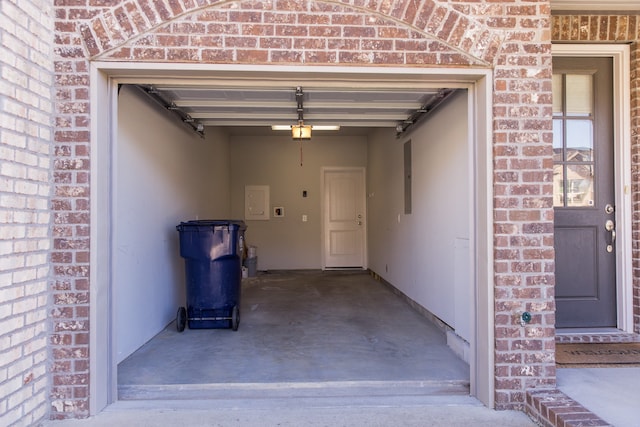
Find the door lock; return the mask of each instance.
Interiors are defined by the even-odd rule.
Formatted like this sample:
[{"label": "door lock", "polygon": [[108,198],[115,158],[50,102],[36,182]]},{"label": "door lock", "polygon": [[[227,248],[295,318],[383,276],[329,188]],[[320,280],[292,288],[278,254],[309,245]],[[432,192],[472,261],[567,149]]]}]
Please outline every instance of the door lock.
[{"label": "door lock", "polygon": [[606,247],[606,251],[609,253],[613,252],[613,246],[615,242],[616,238],[615,223],[611,220],[607,220],[605,223],[605,230],[609,232],[610,232],[610,242]]},{"label": "door lock", "polygon": [[606,204],[605,208],[604,209],[606,214],[612,214],[615,210],[614,206],[610,204]]}]

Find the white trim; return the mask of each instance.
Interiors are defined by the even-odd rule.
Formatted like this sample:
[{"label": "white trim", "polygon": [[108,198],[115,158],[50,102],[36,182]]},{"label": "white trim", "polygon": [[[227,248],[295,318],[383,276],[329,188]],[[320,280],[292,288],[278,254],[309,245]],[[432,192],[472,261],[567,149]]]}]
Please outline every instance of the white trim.
[{"label": "white trim", "polygon": [[91,297],[91,410],[94,415],[117,398],[117,385],[114,342],[111,335],[110,264],[111,190],[111,161],[112,139],[116,135],[115,108],[115,91],[116,83],[192,82],[199,85],[217,84],[245,86],[257,82],[265,82],[271,86],[279,84],[290,86],[292,81],[311,82],[315,85],[352,87],[403,88],[419,89],[444,87],[469,89],[471,141],[475,148],[475,196],[474,205],[477,211],[473,232],[475,294],[474,321],[475,335],[471,341],[471,393],[487,406],[493,408],[495,403],[494,340],[493,221],[492,104],[493,75],[491,69],[461,68],[442,68],[259,66],[191,64],[93,62],[91,70],[91,116],[92,124],[91,145],[92,182]]},{"label": "white trim", "polygon": [[598,11],[607,10],[628,10],[637,12],[640,8],[638,4],[638,0],[568,0],[551,0],[551,5],[552,11],[559,10],[593,11],[600,10]]},{"label": "white trim", "polygon": [[613,57],[614,115],[614,140],[616,224],[617,234],[616,247],[617,305],[618,327],[621,331],[633,333],[633,292],[632,269],[632,223],[633,207],[631,195],[631,165],[630,82],[630,50],[627,44],[553,44],[552,49],[553,56],[576,57]]}]

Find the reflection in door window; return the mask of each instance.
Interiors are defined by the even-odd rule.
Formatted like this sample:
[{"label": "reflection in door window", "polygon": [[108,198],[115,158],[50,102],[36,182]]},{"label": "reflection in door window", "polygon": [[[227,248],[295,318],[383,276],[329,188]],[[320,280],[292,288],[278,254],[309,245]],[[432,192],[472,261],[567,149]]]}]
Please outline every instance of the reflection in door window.
[{"label": "reflection in door window", "polygon": [[555,73],[552,80],[553,88],[553,119],[554,198],[554,207],[594,207],[594,176],[596,167],[594,153],[593,118],[593,76],[589,74],[569,74]]},{"label": "reflection in door window", "polygon": [[585,206],[593,206],[593,174],[592,172],[593,166],[585,164],[581,165],[567,165],[566,169],[567,173],[566,182],[567,180],[566,206],[572,207]]},{"label": "reflection in door window", "polygon": [[564,121],[561,119],[553,119],[553,152],[554,162],[562,162],[564,159],[563,155],[564,155],[563,145],[564,135]]},{"label": "reflection in door window", "polygon": [[564,206],[564,171],[562,163],[554,165],[553,179],[553,183],[554,191],[553,196],[554,206]]},{"label": "reflection in door window", "polygon": [[571,161],[590,162],[593,158],[593,124],[591,120],[566,120],[566,127],[567,131],[566,136],[566,160]]}]

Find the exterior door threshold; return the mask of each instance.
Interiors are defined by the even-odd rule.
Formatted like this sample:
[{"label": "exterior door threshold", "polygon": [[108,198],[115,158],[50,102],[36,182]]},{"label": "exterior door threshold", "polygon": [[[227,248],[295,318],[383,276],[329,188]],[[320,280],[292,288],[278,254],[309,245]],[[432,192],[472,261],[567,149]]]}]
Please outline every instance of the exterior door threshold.
[{"label": "exterior door threshold", "polygon": [[596,343],[612,343],[635,342],[640,342],[640,335],[638,334],[625,332],[615,328],[562,328],[560,329],[556,329],[556,343],[587,343],[591,342]]}]

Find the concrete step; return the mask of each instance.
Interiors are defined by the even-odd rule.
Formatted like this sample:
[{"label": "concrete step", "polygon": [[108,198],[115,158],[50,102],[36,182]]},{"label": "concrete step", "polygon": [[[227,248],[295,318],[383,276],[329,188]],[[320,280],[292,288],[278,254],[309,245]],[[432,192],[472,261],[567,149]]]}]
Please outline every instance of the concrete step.
[{"label": "concrete step", "polygon": [[151,385],[119,385],[118,390],[118,400],[212,400],[282,398],[352,398],[426,397],[462,397],[469,396],[470,390],[468,380],[413,380],[411,381],[349,381],[303,382],[256,383],[177,384]]},{"label": "concrete step", "polygon": [[225,427],[381,427],[391,426],[398,427],[536,427],[534,423],[522,412],[512,411],[495,411],[484,406],[477,400],[467,395],[429,396],[397,396],[345,397],[318,397],[231,399],[207,400],[121,400],[109,406],[97,415],[85,420],[70,420],[48,421],[43,425],[55,427],[101,427],[124,426],[149,427],[182,426]]}]

